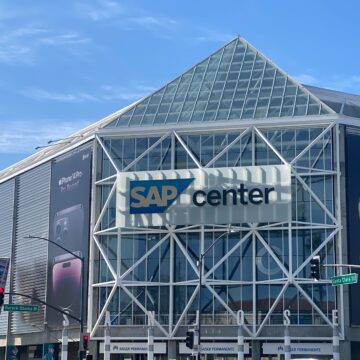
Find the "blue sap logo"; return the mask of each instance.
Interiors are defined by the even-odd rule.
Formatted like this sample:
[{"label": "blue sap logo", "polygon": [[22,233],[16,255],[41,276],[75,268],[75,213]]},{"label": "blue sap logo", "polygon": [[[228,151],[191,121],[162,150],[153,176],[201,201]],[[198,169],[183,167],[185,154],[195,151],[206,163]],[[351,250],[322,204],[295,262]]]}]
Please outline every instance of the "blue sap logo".
[{"label": "blue sap logo", "polygon": [[178,179],[156,180],[146,180],[130,181],[130,214],[159,213],[163,213],[179,196],[189,185],[193,182],[194,178],[190,178],[186,179]]}]

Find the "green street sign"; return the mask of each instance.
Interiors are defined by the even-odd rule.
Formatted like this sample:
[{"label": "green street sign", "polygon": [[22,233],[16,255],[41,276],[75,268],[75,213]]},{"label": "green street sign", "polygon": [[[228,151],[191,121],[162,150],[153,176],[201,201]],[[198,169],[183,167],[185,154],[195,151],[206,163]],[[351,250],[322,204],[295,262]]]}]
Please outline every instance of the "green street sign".
[{"label": "green street sign", "polygon": [[19,312],[38,312],[39,310],[39,306],[37,305],[28,305],[10,304],[4,304],[4,311]]},{"label": "green street sign", "polygon": [[358,281],[358,274],[356,273],[351,273],[346,275],[336,276],[331,278],[332,284],[332,286],[337,286],[341,285],[357,283]]}]

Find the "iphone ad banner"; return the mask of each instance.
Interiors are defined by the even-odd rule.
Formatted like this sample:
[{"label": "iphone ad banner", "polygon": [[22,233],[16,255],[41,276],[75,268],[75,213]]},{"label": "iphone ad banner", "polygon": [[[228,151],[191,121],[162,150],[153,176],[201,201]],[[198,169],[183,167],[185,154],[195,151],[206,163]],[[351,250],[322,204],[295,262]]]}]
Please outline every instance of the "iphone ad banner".
[{"label": "iphone ad banner", "polygon": [[[85,309],[87,296],[86,292],[88,259],[89,235],[91,176],[91,145],[87,145],[54,160],[52,167],[49,236],[51,240],[80,257],[84,257],[85,283],[82,285],[82,267],[81,260],[70,253],[53,244],[49,243],[48,250],[48,269],[47,302],[80,319],[81,293],[83,287],[84,295],[83,313]],[[46,315],[47,322],[50,327],[62,327],[63,314],[48,307]],[[69,318],[70,324],[76,324],[75,320]]]},{"label": "iphone ad banner", "polygon": [[[359,264],[360,258],[360,244],[359,240],[360,226],[360,190],[359,185],[360,173],[359,150],[360,152],[360,131],[355,128],[347,127],[346,130],[346,173],[347,203],[346,215],[348,246],[348,264]],[[348,287],[350,295],[350,321],[351,325],[360,325],[360,309],[359,305],[360,291],[359,285],[349,285]],[[360,274],[359,269],[352,269],[352,272]]]}]

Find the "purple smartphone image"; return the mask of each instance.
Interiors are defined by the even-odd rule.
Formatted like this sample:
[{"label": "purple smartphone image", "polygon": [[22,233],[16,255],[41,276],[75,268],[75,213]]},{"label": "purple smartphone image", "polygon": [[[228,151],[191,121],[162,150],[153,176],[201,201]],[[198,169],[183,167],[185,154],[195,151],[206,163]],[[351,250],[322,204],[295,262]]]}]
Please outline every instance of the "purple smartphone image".
[{"label": "purple smartphone image", "polygon": [[[81,260],[76,258],[70,254],[66,254],[58,256],[54,260],[52,276],[53,274],[53,291],[56,296],[60,291],[60,294],[67,290],[68,286],[71,285],[72,289],[77,288],[81,286]],[[81,256],[81,252],[78,251],[73,253],[77,254],[75,255]]]},{"label": "purple smartphone image", "polygon": [[[81,260],[69,253],[55,248],[51,248],[52,252],[49,256],[49,288],[48,299],[51,304],[63,310],[67,310],[71,314],[80,318],[81,278]],[[80,257],[83,257],[83,252],[79,250],[79,239],[83,239],[84,227],[84,209],[82,204],[77,204],[58,211],[54,215],[52,226],[52,238],[57,243]],[[61,313],[48,309],[47,312],[47,321],[52,327],[61,326],[63,317]]]}]

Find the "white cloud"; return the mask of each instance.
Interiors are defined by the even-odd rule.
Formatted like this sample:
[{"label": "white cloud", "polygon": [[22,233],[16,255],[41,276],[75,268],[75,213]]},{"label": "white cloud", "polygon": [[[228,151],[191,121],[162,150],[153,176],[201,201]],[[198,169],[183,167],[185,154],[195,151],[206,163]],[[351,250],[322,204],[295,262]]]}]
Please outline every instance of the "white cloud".
[{"label": "white cloud", "polygon": [[23,153],[31,154],[37,146],[46,145],[50,140],[61,139],[85,127],[91,123],[87,121],[74,121],[70,122],[58,121],[51,119],[52,120],[34,121],[9,121],[5,126],[0,126],[0,153],[12,154]]},{"label": "white cloud", "polygon": [[145,85],[140,83],[133,83],[126,87],[108,84],[101,86],[99,91],[96,91],[96,95],[86,92],[79,91],[69,92],[53,92],[48,90],[37,88],[29,88],[20,92],[20,94],[36,101],[48,101],[66,103],[77,103],[89,101],[114,101],[118,100],[133,101],[138,100],[152,93],[156,88],[152,86]]},{"label": "white cloud", "polygon": [[317,85],[319,82],[319,80],[313,76],[308,74],[301,74],[293,76],[296,80],[302,84],[309,85]]},{"label": "white cloud", "polygon": [[68,32],[58,32],[39,27],[24,27],[19,29],[5,31],[3,30],[0,36],[0,63],[12,63],[16,62],[28,64],[33,64],[35,60],[37,51],[40,47],[47,46],[57,46],[66,48],[70,50],[76,46],[83,44],[89,43],[91,40],[76,32],[66,31]]},{"label": "white cloud", "polygon": [[340,91],[349,92],[360,94],[360,75],[353,75],[351,76],[343,77],[335,76],[327,82],[325,83],[325,87],[336,90]]},{"label": "white cloud", "polygon": [[92,95],[84,92],[66,93],[51,92],[43,89],[35,88],[28,88],[20,93],[25,96],[34,100],[41,101],[49,101],[60,102],[75,103],[87,101],[99,101],[99,99]]},{"label": "white cloud", "polygon": [[69,33],[57,34],[52,35],[54,36],[44,37],[38,39],[38,44],[50,45],[54,46],[71,45],[76,45],[88,43],[91,41],[89,38],[84,37],[79,34],[75,32],[67,32]]},{"label": "white cloud", "polygon": [[224,43],[228,42],[232,40],[236,37],[236,35],[223,33],[210,33],[200,36],[196,37],[195,40],[200,41],[217,42]]},{"label": "white cloud", "polygon": [[109,101],[118,100],[135,101],[140,99],[152,93],[156,88],[151,86],[147,86],[142,84],[133,84],[126,88],[119,86],[110,85],[106,85],[102,86],[103,91],[104,89],[103,99]]},{"label": "white cloud", "polygon": [[360,93],[360,75],[346,76],[342,77],[338,75],[328,76],[326,80],[321,79],[317,78],[312,75],[304,73],[305,74],[301,74],[293,76],[296,80],[303,84],[307,85],[311,85],[345,92],[354,93]]},{"label": "white cloud", "polygon": [[116,20],[116,24],[122,27],[126,30],[133,30],[139,27],[154,28],[164,27],[169,28],[177,24],[177,21],[168,17],[150,15],[139,9],[132,7],[126,7],[118,2],[110,0],[99,0],[86,3],[84,2],[78,6],[80,13],[85,15],[92,20],[98,22],[112,19]]},{"label": "white cloud", "polygon": [[83,3],[79,5],[79,11],[87,16],[94,21],[99,21],[106,20],[124,13],[125,11],[123,6],[117,2],[109,0],[97,0],[99,1],[94,1],[90,3]]},{"label": "white cloud", "polygon": [[26,46],[17,45],[1,46],[1,43],[0,46],[0,63],[11,63],[17,61],[22,63],[31,64],[33,63],[33,58],[32,49]]},{"label": "white cloud", "polygon": [[146,27],[158,26],[159,27],[170,27],[177,24],[177,22],[173,19],[166,17],[143,16],[136,16],[134,17],[130,17],[125,19],[124,22],[128,24],[135,24]]}]

